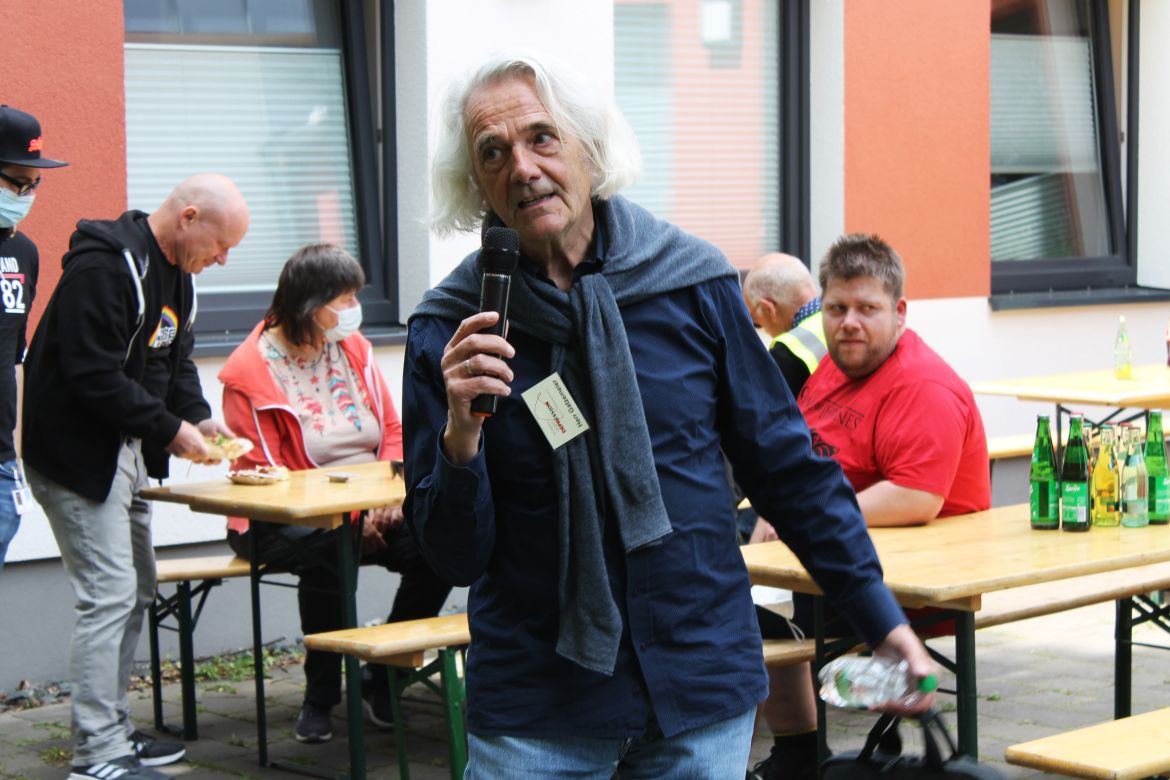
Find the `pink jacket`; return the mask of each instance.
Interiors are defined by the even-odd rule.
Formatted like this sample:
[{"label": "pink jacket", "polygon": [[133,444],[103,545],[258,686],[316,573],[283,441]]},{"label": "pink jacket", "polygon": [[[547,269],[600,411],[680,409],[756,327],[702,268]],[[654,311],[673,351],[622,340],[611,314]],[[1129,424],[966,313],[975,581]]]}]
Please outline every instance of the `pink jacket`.
[{"label": "pink jacket", "polygon": [[[232,464],[233,469],[251,468],[263,465],[279,465],[295,471],[320,467],[308,454],[300,420],[283,391],[276,385],[259,350],[258,341],[264,325],[261,321],[244,342],[232,352],[218,376],[224,385],[223,402],[224,421],[238,436],[251,440],[255,447]],[[339,346],[375,406],[375,416],[380,420],[382,437],[376,455],[379,460],[401,461],[403,457],[402,428],[384,379],[374,360],[370,343],[358,332],[341,341]],[[239,532],[247,531],[248,522],[246,518],[229,517],[228,527]]]}]

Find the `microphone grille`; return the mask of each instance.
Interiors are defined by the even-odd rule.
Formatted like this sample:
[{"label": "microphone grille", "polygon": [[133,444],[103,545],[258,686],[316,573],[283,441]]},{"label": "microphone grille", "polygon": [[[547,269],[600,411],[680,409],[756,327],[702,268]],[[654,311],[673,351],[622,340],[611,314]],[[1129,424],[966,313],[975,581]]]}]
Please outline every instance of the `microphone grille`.
[{"label": "microphone grille", "polygon": [[488,228],[484,235],[481,257],[486,267],[492,270],[510,273],[514,270],[517,264],[519,252],[519,237],[516,231],[507,227],[494,226]]}]

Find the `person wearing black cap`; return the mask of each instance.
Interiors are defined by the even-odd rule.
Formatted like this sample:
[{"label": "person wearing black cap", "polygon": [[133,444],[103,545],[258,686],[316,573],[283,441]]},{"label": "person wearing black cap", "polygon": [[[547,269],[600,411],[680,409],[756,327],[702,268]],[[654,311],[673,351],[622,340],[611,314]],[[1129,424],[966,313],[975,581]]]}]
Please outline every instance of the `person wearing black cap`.
[{"label": "person wearing black cap", "polygon": [[40,257],[35,244],[24,234],[16,230],[17,225],[28,214],[35,199],[35,192],[41,181],[41,169],[63,167],[69,163],[42,157],[44,142],[39,121],[28,113],[3,105],[0,109],[0,367],[0,444],[0,571],[2,571],[8,547],[19,526],[20,516],[32,502],[19,469],[18,439],[14,438],[21,381],[21,366],[25,350],[27,318],[35,293]]}]

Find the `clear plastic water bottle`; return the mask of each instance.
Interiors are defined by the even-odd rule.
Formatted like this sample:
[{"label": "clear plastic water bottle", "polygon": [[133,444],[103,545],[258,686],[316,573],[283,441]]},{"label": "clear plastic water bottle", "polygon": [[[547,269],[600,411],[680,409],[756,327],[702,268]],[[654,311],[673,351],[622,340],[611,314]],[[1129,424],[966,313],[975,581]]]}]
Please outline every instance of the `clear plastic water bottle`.
[{"label": "clear plastic water bottle", "polygon": [[908,664],[905,660],[895,661],[879,656],[866,657],[851,655],[835,659],[821,669],[819,679],[821,683],[820,696],[826,703],[837,707],[867,708],[901,700],[911,703],[919,696],[932,692],[937,688],[938,680],[934,674],[918,680],[910,676]]}]

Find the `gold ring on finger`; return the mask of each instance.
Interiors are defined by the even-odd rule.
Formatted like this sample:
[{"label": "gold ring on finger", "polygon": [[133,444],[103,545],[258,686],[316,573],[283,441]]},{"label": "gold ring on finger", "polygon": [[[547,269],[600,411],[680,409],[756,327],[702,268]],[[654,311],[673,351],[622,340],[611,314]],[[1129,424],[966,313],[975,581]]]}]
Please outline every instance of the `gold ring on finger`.
[{"label": "gold ring on finger", "polygon": [[473,368],[472,363],[472,357],[466,358],[465,365],[466,370],[468,377],[473,377],[477,375]]}]

